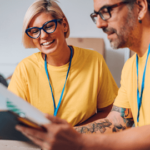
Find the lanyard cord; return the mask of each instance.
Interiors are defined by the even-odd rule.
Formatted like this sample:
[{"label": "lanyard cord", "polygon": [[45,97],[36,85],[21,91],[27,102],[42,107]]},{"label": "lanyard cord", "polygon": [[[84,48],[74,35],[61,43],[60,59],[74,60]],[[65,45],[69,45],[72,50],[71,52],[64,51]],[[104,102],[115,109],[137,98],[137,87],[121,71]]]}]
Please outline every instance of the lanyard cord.
[{"label": "lanyard cord", "polygon": [[139,118],[140,110],[142,102],[143,92],[145,84],[145,78],[147,63],[150,52],[150,44],[149,46],[148,53],[147,54],[147,58],[145,64],[143,75],[142,80],[141,91],[139,94],[138,83],[138,56],[136,53],[136,63],[137,77],[137,99],[138,111],[137,118],[137,122],[139,122]]},{"label": "lanyard cord", "polygon": [[71,47],[69,47],[71,52],[70,60],[68,69],[67,73],[66,78],[62,92],[58,103],[58,106],[56,107],[55,101],[52,88],[49,77],[47,66],[46,57],[47,57],[45,53],[45,57],[44,64],[45,66],[45,70],[48,80],[51,91],[53,101],[54,111],[54,116],[56,116],[62,101],[63,95],[65,89],[66,83],[68,76],[71,66],[71,63],[73,55],[73,51]]}]

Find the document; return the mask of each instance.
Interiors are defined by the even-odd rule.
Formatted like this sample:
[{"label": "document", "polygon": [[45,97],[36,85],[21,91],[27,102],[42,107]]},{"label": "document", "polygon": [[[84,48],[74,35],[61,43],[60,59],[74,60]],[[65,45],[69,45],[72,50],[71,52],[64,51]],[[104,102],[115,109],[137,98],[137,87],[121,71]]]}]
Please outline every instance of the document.
[{"label": "document", "polygon": [[27,126],[41,130],[43,130],[45,129],[41,126],[44,124],[52,123],[46,117],[45,119],[44,113],[41,112],[33,106],[21,98],[17,96],[11,92],[4,86],[1,83],[0,86],[0,139],[7,140],[29,141],[30,141],[29,139],[25,137],[22,133],[16,130],[15,127],[17,124],[21,124],[22,125]]}]

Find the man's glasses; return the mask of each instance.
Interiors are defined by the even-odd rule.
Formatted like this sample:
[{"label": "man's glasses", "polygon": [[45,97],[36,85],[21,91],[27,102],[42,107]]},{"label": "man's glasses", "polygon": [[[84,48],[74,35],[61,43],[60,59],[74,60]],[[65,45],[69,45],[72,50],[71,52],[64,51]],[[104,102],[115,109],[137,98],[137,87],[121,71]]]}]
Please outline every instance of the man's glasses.
[{"label": "man's glasses", "polygon": [[110,17],[111,19],[111,11],[112,9],[121,5],[129,3],[129,1],[124,1],[126,2],[121,2],[113,5],[107,6],[103,6],[98,12],[94,11],[95,12],[90,15],[90,16],[95,24],[96,22],[97,24],[97,15],[98,15],[105,21],[109,19]]},{"label": "man's glasses", "polygon": [[31,38],[35,39],[39,37],[41,33],[42,28],[46,33],[52,33],[56,30],[57,26],[57,22],[61,22],[63,20],[61,19],[55,19],[50,21],[49,21],[44,24],[41,28],[37,27],[32,27],[25,30],[27,31],[25,31],[27,35]]}]

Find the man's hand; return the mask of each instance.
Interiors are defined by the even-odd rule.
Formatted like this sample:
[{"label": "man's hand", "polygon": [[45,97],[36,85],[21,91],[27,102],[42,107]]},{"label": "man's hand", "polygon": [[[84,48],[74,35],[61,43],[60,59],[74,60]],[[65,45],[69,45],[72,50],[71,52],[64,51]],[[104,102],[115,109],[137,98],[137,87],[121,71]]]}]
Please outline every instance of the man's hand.
[{"label": "man's hand", "polygon": [[38,130],[17,125],[16,128],[19,132],[20,131],[31,140],[36,144],[40,146],[42,149],[47,150],[80,150],[82,146],[82,135],[78,133],[72,128],[70,124],[69,124],[64,120],[52,116],[46,115],[46,117],[53,123],[44,125],[43,126],[46,130],[46,132],[42,131],[44,132]]}]

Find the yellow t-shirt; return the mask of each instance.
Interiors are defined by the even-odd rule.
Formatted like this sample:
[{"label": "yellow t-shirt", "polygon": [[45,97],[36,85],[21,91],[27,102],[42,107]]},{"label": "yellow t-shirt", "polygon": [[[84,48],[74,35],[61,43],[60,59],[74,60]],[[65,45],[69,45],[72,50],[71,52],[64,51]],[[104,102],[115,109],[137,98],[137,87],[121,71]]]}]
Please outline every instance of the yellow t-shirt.
[{"label": "yellow t-shirt", "polygon": [[[102,56],[97,52],[80,48],[74,47],[74,55],[73,55],[71,67],[67,81],[61,105],[58,111],[57,116],[61,118],[66,120],[74,126],[75,125],[83,122],[96,113],[97,108],[103,108],[108,106],[112,104],[117,94],[118,88],[104,60]],[[20,62],[16,68],[9,85],[8,89],[14,93],[21,97],[30,103],[44,113],[47,113],[53,115],[54,111],[52,98],[48,80],[45,71],[44,65],[44,61],[42,57],[40,51],[26,58]],[[66,74],[68,69],[69,63],[59,67],[48,65],[48,70],[53,91],[55,102],[57,106],[65,82]]]},{"label": "yellow t-shirt", "polygon": [[[121,87],[118,92],[118,96],[117,96],[115,101],[114,104],[116,106],[124,108],[131,108],[131,109],[135,124],[136,127],[137,125],[137,115],[138,111],[137,104],[137,81],[136,62],[136,54],[135,54],[126,62],[122,71],[121,82]],[[149,79],[150,73],[150,59],[149,57],[147,64],[145,79],[145,87],[143,93],[142,103],[140,111],[139,121],[138,126],[141,126],[150,124],[150,116],[149,118],[150,110],[150,95],[149,97],[150,91],[150,77]],[[141,92],[141,88],[143,73],[147,56],[147,52],[141,57],[139,57],[139,72],[138,70],[139,75],[138,80],[138,84],[139,92]]]}]

